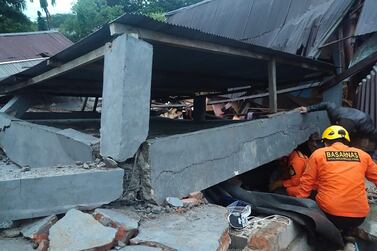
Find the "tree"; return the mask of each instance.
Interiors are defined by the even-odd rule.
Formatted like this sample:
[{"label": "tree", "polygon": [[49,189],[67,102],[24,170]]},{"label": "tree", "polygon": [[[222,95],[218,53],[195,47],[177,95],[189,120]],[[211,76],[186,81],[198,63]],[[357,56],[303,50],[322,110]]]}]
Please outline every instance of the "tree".
[{"label": "tree", "polygon": [[41,12],[39,11],[37,11],[38,19],[37,17],[37,22],[38,30],[41,31],[47,30],[47,27],[45,19],[43,18]]},{"label": "tree", "polygon": [[68,37],[73,41],[76,41],[86,36],[100,28],[106,23],[118,17],[123,13],[122,6],[115,5],[110,7],[105,0],[79,0],[72,6],[73,15],[69,18],[60,26],[60,30]]},{"label": "tree", "polygon": [[[48,9],[48,1],[46,0],[39,0],[40,5],[41,9],[45,12],[47,24],[48,31],[49,29],[50,31],[51,16]],[[51,0],[50,2],[53,7],[56,3],[56,0]],[[33,2],[33,0],[30,0],[30,2]]]},{"label": "tree", "polygon": [[0,0],[0,33],[19,32],[31,31],[34,30],[32,22],[22,13],[26,6],[26,0]]}]

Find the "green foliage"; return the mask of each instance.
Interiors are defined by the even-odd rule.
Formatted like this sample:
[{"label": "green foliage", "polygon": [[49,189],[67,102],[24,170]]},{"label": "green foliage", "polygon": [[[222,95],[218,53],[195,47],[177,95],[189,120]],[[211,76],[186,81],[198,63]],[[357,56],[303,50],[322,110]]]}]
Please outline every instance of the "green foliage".
[{"label": "green foliage", "polygon": [[47,30],[47,26],[45,18],[43,18],[41,12],[39,11],[37,11],[38,16],[37,21],[38,32],[39,31],[43,31]]},{"label": "green foliage", "polygon": [[68,19],[71,19],[75,16],[72,14],[55,14],[51,15],[51,25],[50,23],[51,29],[57,29],[61,27]]},{"label": "green foliage", "polygon": [[0,33],[21,32],[29,31],[33,31],[34,29],[32,22],[21,12],[25,8],[26,4],[25,0],[0,0]]},{"label": "green foliage", "polygon": [[69,18],[60,26],[60,30],[68,37],[73,41],[77,41],[82,38],[97,30],[104,24],[114,19],[119,16],[123,13],[122,7],[117,5],[111,6],[107,5],[106,0],[79,0],[72,6],[73,15]]}]

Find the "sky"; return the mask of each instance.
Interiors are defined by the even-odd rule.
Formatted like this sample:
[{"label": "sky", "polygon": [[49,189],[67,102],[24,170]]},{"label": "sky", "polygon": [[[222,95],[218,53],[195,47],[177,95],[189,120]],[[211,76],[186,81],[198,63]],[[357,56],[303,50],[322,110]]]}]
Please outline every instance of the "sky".
[{"label": "sky", "polygon": [[[56,0],[56,5],[54,6],[49,5],[48,9],[49,9],[50,14],[65,13],[70,13],[72,5],[77,0]],[[24,14],[29,17],[34,22],[37,18],[37,11],[39,10],[41,11],[43,16],[45,15],[43,11],[40,9],[39,0],[33,0],[33,3],[30,2],[30,0],[27,0],[27,7],[25,11],[24,9]]]}]

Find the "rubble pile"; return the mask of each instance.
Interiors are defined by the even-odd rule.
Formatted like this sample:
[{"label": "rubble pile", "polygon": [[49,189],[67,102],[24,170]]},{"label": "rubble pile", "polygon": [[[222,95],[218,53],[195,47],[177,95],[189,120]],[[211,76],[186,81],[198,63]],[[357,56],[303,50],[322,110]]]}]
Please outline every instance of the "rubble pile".
[{"label": "rubble pile", "polygon": [[[72,251],[87,250],[94,251],[117,250],[169,251],[174,250],[228,250],[230,243],[230,238],[228,233],[227,210],[219,206],[206,204],[201,193],[192,193],[186,199],[169,198],[164,206],[150,205],[141,205],[137,207],[101,208],[84,212],[77,209],[70,209],[65,215],[53,215],[39,219],[16,221],[13,225],[3,226],[0,232],[0,250],[11,250],[64,251]],[[177,201],[181,201],[181,205],[174,205]],[[170,205],[168,201],[175,202]]]}]

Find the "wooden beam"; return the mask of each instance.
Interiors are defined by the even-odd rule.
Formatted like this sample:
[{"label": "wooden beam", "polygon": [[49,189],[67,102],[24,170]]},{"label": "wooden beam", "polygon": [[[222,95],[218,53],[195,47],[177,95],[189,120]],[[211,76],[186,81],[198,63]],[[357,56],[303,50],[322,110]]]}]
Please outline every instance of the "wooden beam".
[{"label": "wooden beam", "polygon": [[375,52],[370,55],[364,59],[359,62],[340,74],[332,77],[326,80],[321,84],[320,89],[321,92],[325,91],[330,88],[336,85],[340,82],[344,80],[349,77],[351,77],[355,75],[363,70],[367,70],[366,68],[371,66],[377,62],[377,52]]},{"label": "wooden beam", "polygon": [[270,110],[272,113],[276,113],[277,111],[277,89],[276,70],[276,61],[277,60],[273,59],[268,63],[268,69],[269,89],[269,104]]},{"label": "wooden beam", "polygon": [[[129,34],[140,39],[162,43],[177,47],[193,49],[206,51],[210,51],[215,53],[227,55],[233,55],[237,56],[269,61],[272,59],[272,56],[260,53],[250,51],[245,49],[235,48],[229,46],[221,45],[209,42],[189,39],[175,36],[163,33],[145,29],[117,23],[111,23],[110,26],[110,34],[113,36],[117,36],[123,34]],[[309,63],[303,62],[298,62],[295,60],[291,60],[280,58],[276,58],[276,62],[284,64],[296,66],[317,71],[324,71],[333,73],[331,69],[325,69],[325,67],[318,67]]]},{"label": "wooden beam", "polygon": [[[48,71],[30,79],[26,81],[7,87],[5,92],[8,93],[16,90],[22,87],[26,87],[31,86],[44,81],[57,77],[70,71],[76,68],[81,67],[103,58],[105,46],[103,46],[86,54],[70,61],[64,64],[59,65],[56,67]],[[50,65],[57,65],[57,62],[51,62]]]},{"label": "wooden beam", "polygon": [[[254,94],[255,95],[244,96],[236,98],[220,100],[210,101],[208,103],[209,105],[216,104],[232,102],[245,100],[252,99],[261,98],[269,96],[269,94],[267,91],[266,93]],[[278,90],[277,93],[278,95],[293,92],[308,89],[318,87],[320,84],[320,82],[315,82],[315,83],[292,87],[284,89]]]}]

